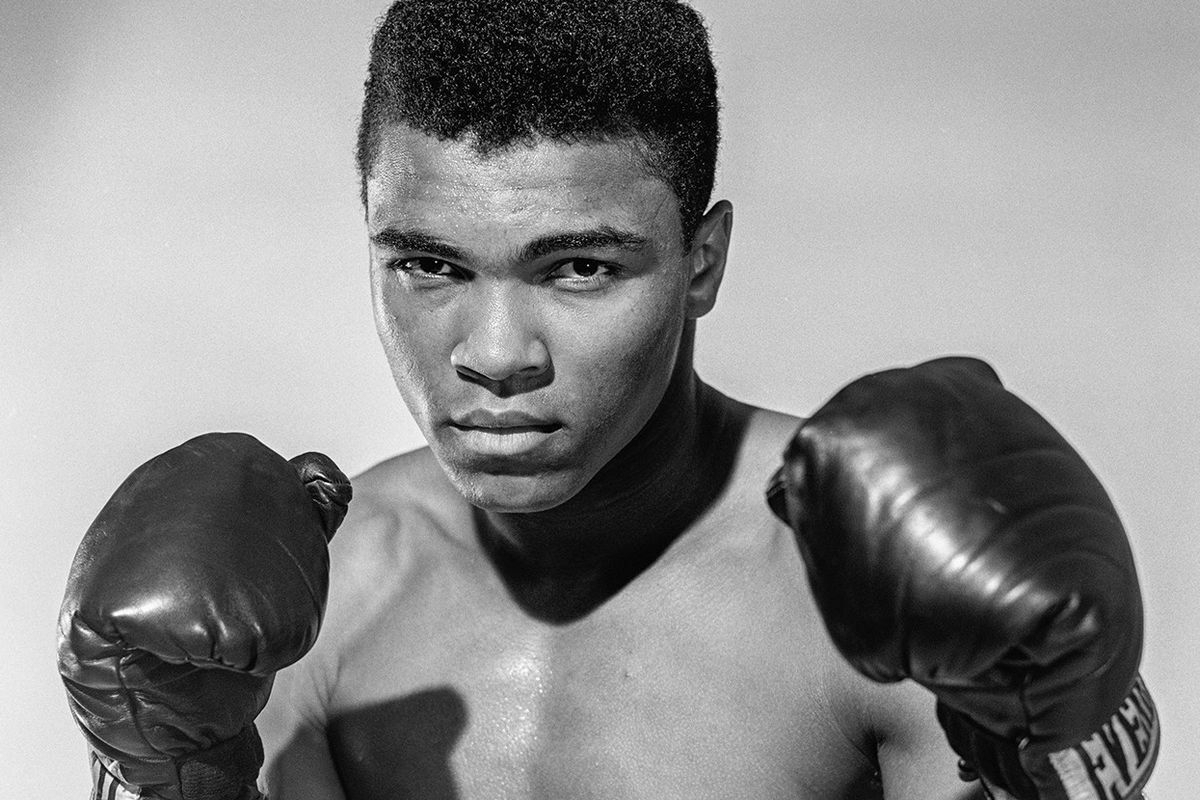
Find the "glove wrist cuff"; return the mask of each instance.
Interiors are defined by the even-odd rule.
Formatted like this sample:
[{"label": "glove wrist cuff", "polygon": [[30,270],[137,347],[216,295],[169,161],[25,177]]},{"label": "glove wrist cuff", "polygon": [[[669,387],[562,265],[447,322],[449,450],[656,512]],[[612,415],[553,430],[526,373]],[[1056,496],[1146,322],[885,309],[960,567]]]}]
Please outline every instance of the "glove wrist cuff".
[{"label": "glove wrist cuff", "polygon": [[1141,677],[1137,676],[1122,703],[1098,729],[1078,742],[1046,744],[1028,741],[1016,742],[986,730],[966,715],[939,702],[938,717],[950,743],[969,768],[992,784],[1000,787],[1017,797],[1041,800],[1133,800],[1140,797],[1156,761],[1160,738],[1160,723],[1153,701]]},{"label": "glove wrist cuff", "polygon": [[94,797],[112,797],[119,800],[259,800],[263,797],[257,789],[257,777],[263,762],[263,749],[255,725],[247,726],[236,736],[207,749],[170,761],[153,764],[124,763],[93,748],[91,753]]},{"label": "glove wrist cuff", "polygon": [[264,757],[261,741],[255,726],[251,724],[247,726],[236,736],[209,749],[188,755],[178,763],[180,796],[183,800],[246,800],[258,794],[254,788]]}]

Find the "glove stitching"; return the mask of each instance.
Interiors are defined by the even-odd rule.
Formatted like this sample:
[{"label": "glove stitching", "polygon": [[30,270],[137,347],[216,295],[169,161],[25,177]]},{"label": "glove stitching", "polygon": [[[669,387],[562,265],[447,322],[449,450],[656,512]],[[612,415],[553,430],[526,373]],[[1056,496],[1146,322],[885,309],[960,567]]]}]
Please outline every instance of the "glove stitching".
[{"label": "glove stitching", "polygon": [[123,652],[116,660],[114,671],[118,687],[130,712],[129,716],[139,737],[149,750],[169,758],[169,755],[153,745],[146,735],[138,711],[141,705],[137,698],[136,694],[126,681],[124,674],[125,665],[142,650],[130,646],[120,628],[114,624],[110,626],[110,631],[101,632],[84,617],[78,614],[73,614],[73,624],[84,627],[93,635],[112,644],[118,645]]},{"label": "glove stitching", "polygon": [[1029,739],[1029,735],[1032,727],[1033,713],[1028,696],[1028,691],[1033,681],[1033,673],[1027,672],[1024,677],[1018,695],[1021,705],[1024,722],[1023,736],[1017,746],[1019,751],[1023,749],[1027,746]]},{"label": "glove stitching", "polygon": [[124,671],[125,664],[135,656],[135,652],[126,652],[119,658],[116,671],[118,682],[122,692],[126,698],[126,703],[130,710],[130,718],[138,735],[149,750],[160,754],[170,759],[169,755],[153,744],[147,736],[141,721],[141,715],[138,711],[140,704],[134,692],[125,680]]}]

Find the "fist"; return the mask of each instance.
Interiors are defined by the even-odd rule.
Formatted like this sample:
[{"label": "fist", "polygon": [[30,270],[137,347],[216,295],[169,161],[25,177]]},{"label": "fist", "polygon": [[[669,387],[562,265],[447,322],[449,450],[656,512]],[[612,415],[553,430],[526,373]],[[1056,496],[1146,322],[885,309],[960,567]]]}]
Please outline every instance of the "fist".
[{"label": "fist", "polygon": [[328,584],[327,542],[344,517],[352,493],[347,479],[327,457],[310,452],[289,462],[246,434],[207,434],[161,454],[135,470],[111,498],[87,532],[72,565],[59,623],[59,666],[73,713],[94,749],[119,763],[122,779],[162,797],[235,797],[261,766],[261,747],[252,723],[268,699],[274,672],[298,660],[314,644],[323,614]]},{"label": "fist", "polygon": [[[880,682],[913,678],[938,696],[938,715],[952,745],[984,778],[1022,798],[1062,798],[1069,772],[1087,782],[1097,762],[1120,758],[1132,767],[1115,797],[1132,796],[1151,768],[1158,743],[1157,717],[1138,675],[1143,630],[1141,597],[1132,556],[1122,525],[1104,489],[1080,457],[1044,418],[1005,388],[988,365],[974,359],[951,358],[863,377],[844,388],[799,429],[770,490],[769,503],[796,533],[812,590],[832,639],[845,658],[863,674]],[[1092,758],[1085,744],[1111,728],[1116,747]]]}]

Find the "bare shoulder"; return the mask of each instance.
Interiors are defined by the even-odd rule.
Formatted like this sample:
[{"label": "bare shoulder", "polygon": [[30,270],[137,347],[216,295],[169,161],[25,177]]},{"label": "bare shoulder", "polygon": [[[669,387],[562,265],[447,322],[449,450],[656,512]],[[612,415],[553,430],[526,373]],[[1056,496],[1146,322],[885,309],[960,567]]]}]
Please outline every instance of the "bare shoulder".
[{"label": "bare shoulder", "polygon": [[[463,519],[470,520],[470,507],[450,484],[428,448],[423,448],[388,459],[351,479],[354,494],[345,520],[330,543],[329,596],[319,638],[311,651],[298,663],[278,674],[271,700],[258,722],[272,775],[309,776],[313,769],[329,771],[325,729],[341,675],[363,646],[385,637],[386,621],[402,617],[414,604],[413,588],[424,581],[413,578],[431,572],[430,564],[454,564],[465,545],[450,534],[464,529]],[[313,779],[312,786],[326,786],[321,780]],[[330,790],[321,796],[339,796]]]},{"label": "bare shoulder", "polygon": [[727,485],[726,497],[737,502],[753,497],[757,503],[754,508],[766,514],[768,509],[762,499],[769,479],[781,465],[781,458],[787,444],[803,421],[801,417],[747,404],[725,397],[721,397],[727,418],[738,420],[738,442]]},{"label": "bare shoulder", "polygon": [[330,702],[346,651],[369,634],[379,616],[397,598],[397,589],[419,561],[417,541],[437,536],[435,523],[413,524],[436,516],[436,508],[453,500],[446,495],[439,467],[428,450],[417,450],[385,461],[351,479],[354,494],[345,519],[330,543],[329,595],[319,638],[304,659],[277,674],[270,701],[256,722],[265,750],[265,774],[272,795],[297,794],[302,796],[313,787],[332,800],[341,797],[325,737]]},{"label": "bare shoulder", "polygon": [[748,418],[743,446],[743,460],[746,465],[752,468],[760,465],[769,466],[769,472],[773,472],[779,465],[784,449],[804,419],[798,416],[755,406],[747,406]]},{"label": "bare shoulder", "polygon": [[[912,681],[879,685],[858,674],[837,652],[820,621],[820,614],[803,577],[804,567],[789,529],[764,510],[788,545],[772,557],[787,562],[787,571],[795,574],[802,585],[797,593],[781,593],[791,607],[791,625],[801,631],[810,677],[809,691],[816,687],[825,695],[831,726],[869,752],[881,771],[886,797],[915,797],[964,798],[977,796],[976,790],[957,779],[957,757],[949,747],[937,721],[933,695]],[[803,421],[801,417],[745,405],[745,426],[739,459],[732,485],[742,487],[742,492],[760,497],[767,481],[781,463],[782,452]]]},{"label": "bare shoulder", "polygon": [[[335,565],[344,564],[358,568],[368,568],[375,565],[393,569],[404,559],[407,547],[424,535],[435,535],[446,528],[449,521],[467,512],[466,503],[459,493],[451,486],[428,447],[393,457],[380,463],[351,479],[354,495],[345,521],[331,544],[331,557]],[[405,530],[404,538],[396,535],[399,530]]]},{"label": "bare shoulder", "polygon": [[345,646],[347,639],[370,627],[374,616],[399,602],[409,577],[433,559],[444,559],[462,546],[460,532],[469,528],[470,507],[449,482],[427,447],[388,459],[351,479],[354,494],[346,519],[330,544],[330,594],[327,615],[319,646],[334,650]]}]

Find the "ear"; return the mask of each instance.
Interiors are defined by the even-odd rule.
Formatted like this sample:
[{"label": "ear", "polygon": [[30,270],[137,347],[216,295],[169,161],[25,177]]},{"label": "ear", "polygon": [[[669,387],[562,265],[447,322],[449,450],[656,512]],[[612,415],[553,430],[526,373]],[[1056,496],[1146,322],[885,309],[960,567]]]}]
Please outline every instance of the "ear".
[{"label": "ear", "polygon": [[732,205],[723,199],[717,203],[701,218],[692,241],[691,249],[687,257],[690,265],[690,276],[687,297],[687,319],[696,319],[706,314],[713,308],[722,279],[730,240],[733,217]]}]

